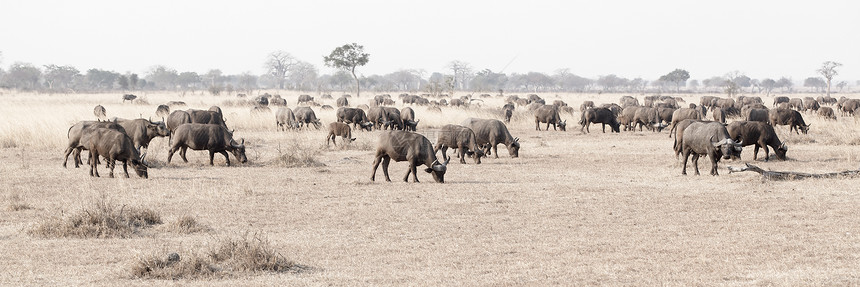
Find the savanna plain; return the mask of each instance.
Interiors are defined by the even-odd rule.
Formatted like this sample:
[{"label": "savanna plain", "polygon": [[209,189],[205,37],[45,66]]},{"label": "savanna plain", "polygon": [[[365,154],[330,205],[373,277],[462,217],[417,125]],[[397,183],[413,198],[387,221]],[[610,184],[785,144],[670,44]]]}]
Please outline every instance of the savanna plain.
[{"label": "savanna plain", "polygon": [[[852,177],[769,182],[754,172],[729,173],[726,167],[751,163],[769,170],[822,173],[860,168],[860,125],[851,116],[826,121],[809,112],[802,115],[810,127],[808,135],[789,133],[787,125],[775,129],[788,148],[787,161],[752,159],[752,146],[744,148],[741,160],[720,161],[719,176],[708,176],[709,160],[699,162],[703,176],[683,176],[667,131],[602,132],[592,124],[590,133],[580,132],[578,108],[574,114],[561,113],[568,124],[567,131],[535,131],[533,115],[519,107],[507,128],[522,144],[518,158],[511,158],[502,144],[497,158],[485,158],[482,163],[450,161],[443,185],[419,169],[419,183],[402,182],[407,163],[391,161],[391,182],[385,182],[380,169],[375,182],[369,181],[379,131],[353,131],[354,143],[329,146],[325,141],[327,124],[336,120],[335,111],[313,108],[324,125],[321,130],[278,131],[273,113],[251,114],[250,98],[172,93],[136,93],[141,100],[123,104],[120,94],[29,94],[5,92],[0,101],[0,286],[71,285],[131,286],[150,285],[214,286],[260,285],[297,286],[310,285],[859,285],[860,276],[860,179]],[[99,166],[102,178],[89,177],[88,168],[61,167],[69,127],[80,120],[94,120],[93,106],[103,104],[109,117],[156,119],[156,105],[179,100],[198,110],[219,104],[235,138],[244,138],[249,162],[227,166],[220,154],[209,167],[207,151],[188,151],[189,164],[176,156],[167,164],[168,138],[154,138],[148,151],[149,178],[129,177],[108,178],[104,164]],[[419,132],[435,143],[440,126],[459,123],[469,117],[501,119],[504,98],[494,96],[468,108],[443,107],[440,113],[415,106]],[[109,212],[116,215],[92,228],[105,228],[119,219],[142,213],[125,233],[96,232],[97,236],[62,235],[63,224]],[[539,94],[549,102],[560,99],[577,108],[583,102],[616,103],[623,94]],[[204,271],[155,276],[156,268],[195,260],[199,262],[182,268]],[[244,262],[261,260],[275,268],[249,269]],[[280,92],[295,108],[298,92]],[[364,93],[350,105],[365,104],[371,93]],[[689,103],[698,103],[701,95],[680,95]],[[316,100],[335,107],[334,99]],[[252,259],[236,259],[241,252]],[[773,97],[763,96],[769,107]]]}]

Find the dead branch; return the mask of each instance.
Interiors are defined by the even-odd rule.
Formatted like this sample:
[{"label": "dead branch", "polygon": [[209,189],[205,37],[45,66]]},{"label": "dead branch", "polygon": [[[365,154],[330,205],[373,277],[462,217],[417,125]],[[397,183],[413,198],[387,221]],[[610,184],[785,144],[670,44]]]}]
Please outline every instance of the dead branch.
[{"label": "dead branch", "polygon": [[840,172],[819,174],[815,174],[795,172],[767,171],[746,162],[745,167],[736,167],[728,166],[730,173],[735,172],[752,171],[760,174],[767,180],[800,180],[810,178],[830,178],[850,176],[856,176],[860,175],[860,170],[849,170]]}]

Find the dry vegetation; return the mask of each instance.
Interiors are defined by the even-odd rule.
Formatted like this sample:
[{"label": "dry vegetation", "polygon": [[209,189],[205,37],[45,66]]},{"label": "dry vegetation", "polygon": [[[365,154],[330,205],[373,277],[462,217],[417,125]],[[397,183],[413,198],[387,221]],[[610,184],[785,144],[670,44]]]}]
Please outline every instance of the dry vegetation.
[{"label": "dry vegetation", "polygon": [[[751,162],[752,148],[745,148],[742,161],[720,162],[720,176],[682,176],[666,133],[637,132],[581,134],[577,125],[579,114],[561,116],[569,122],[568,132],[535,131],[533,117],[518,111],[509,127],[521,141],[520,158],[511,159],[502,145],[500,159],[488,158],[481,165],[450,163],[445,184],[434,184],[428,174],[419,174],[422,184],[368,181],[378,132],[353,132],[357,140],[346,147],[326,147],[326,129],[276,132],[274,114],[252,115],[244,99],[173,93],[140,95],[149,104],[122,104],[119,94],[73,95],[41,95],[4,93],[0,107],[0,197],[7,205],[0,209],[0,285],[164,285],[167,278],[185,286],[286,285],[587,285],[860,285],[860,178],[814,179],[799,181],[763,181],[757,173],[729,173],[724,166]],[[85,168],[61,168],[68,127],[77,121],[94,119],[92,109],[97,103],[106,107],[108,116],[154,118],[155,106],[171,100],[185,101],[190,109],[222,104],[229,127],[246,140],[248,163],[226,168],[223,157],[216,156],[214,168],[208,165],[208,152],[188,151],[189,164],[178,161],[166,164],[167,138],[155,138],[147,155],[150,178],[90,178]],[[754,162],[763,169],[817,173],[857,169],[860,158],[860,125],[848,116],[827,122],[808,112],[803,117],[812,125],[808,135],[797,135],[777,126],[778,136],[789,144],[788,161]],[[435,143],[435,128],[471,117],[501,117],[496,110],[445,108],[438,114],[417,106],[418,131]],[[615,102],[622,95],[544,94],[549,102],[558,98],[577,108],[582,101]],[[334,111],[314,110],[325,125],[335,120]],[[390,164],[394,180],[406,173],[405,163]],[[502,98],[486,99],[485,107],[500,107]],[[282,94],[294,108],[298,93]],[[266,236],[233,236],[247,230]],[[155,218],[163,218],[165,223],[149,229]],[[687,102],[698,102],[698,95],[685,96]],[[177,261],[167,258],[174,251],[181,259]],[[150,211],[138,213],[136,207],[150,207]]]}]

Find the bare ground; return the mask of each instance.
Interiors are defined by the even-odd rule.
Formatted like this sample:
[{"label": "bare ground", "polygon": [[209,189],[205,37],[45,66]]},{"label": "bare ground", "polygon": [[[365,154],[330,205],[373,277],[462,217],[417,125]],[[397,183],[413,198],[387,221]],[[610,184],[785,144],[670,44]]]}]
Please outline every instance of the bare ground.
[{"label": "bare ground", "polygon": [[[860,281],[860,217],[855,207],[860,205],[860,178],[767,182],[755,173],[729,173],[724,167],[750,161],[752,148],[745,149],[743,161],[720,162],[720,176],[693,176],[682,176],[666,132],[601,133],[581,134],[575,124],[578,112],[567,132],[537,132],[528,118],[511,125],[512,133],[522,140],[521,158],[511,159],[502,145],[499,159],[488,158],[482,165],[450,163],[445,184],[437,184],[419,169],[421,183],[402,183],[406,164],[391,163],[392,184],[383,181],[381,169],[375,182],[369,182],[376,132],[356,132],[358,139],[349,149],[323,147],[324,131],[276,133],[273,128],[245,123],[247,132],[240,131],[248,143],[249,164],[225,168],[222,156],[216,155],[216,167],[208,166],[208,153],[189,151],[189,164],[176,157],[166,165],[167,139],[155,139],[149,155],[154,157],[149,179],[90,178],[85,168],[61,168],[61,144],[14,144],[0,149],[0,200],[5,200],[0,211],[0,285],[324,285],[664,285],[857,285]],[[128,272],[137,256],[154,252],[187,254],[211,245],[218,238],[245,232],[263,233],[286,258],[311,268],[299,273],[240,274],[221,279],[165,281],[133,279]],[[159,212],[166,224],[189,214],[212,229],[208,232],[178,235],[157,227],[145,229],[132,239],[45,239],[29,236],[26,231],[42,220],[75,212],[99,199],[120,205],[144,206]],[[851,144],[858,133],[851,117],[828,123],[805,115],[814,124],[808,136],[789,135],[786,127],[777,128],[781,138],[789,143],[789,161],[755,162],[765,169],[810,172],[831,172],[858,168],[858,147]],[[277,155],[298,144],[311,151],[322,166],[286,168],[276,162]],[[33,208],[15,211],[5,208],[14,196]],[[700,168],[707,175],[708,159],[702,158]],[[585,97],[566,98],[572,105]],[[432,135],[432,129],[418,127],[420,132]],[[334,116],[322,115],[325,124]],[[845,135],[831,130],[843,128]]]}]

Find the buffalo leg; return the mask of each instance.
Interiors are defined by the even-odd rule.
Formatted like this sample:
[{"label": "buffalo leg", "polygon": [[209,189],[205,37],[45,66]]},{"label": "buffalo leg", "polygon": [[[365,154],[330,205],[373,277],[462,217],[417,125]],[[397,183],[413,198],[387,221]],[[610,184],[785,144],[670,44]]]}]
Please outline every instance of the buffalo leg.
[{"label": "buffalo leg", "polygon": [[389,182],[391,181],[389,175],[388,169],[390,162],[390,157],[387,155],[385,155],[382,161],[382,166],[386,181]]},{"label": "buffalo leg", "polygon": [[683,154],[684,160],[682,166],[682,175],[687,175],[686,169],[687,167],[687,162],[689,158],[690,154],[690,151],[686,150],[683,150]]},{"label": "buffalo leg", "polygon": [[127,169],[127,160],[123,160],[125,161],[121,161],[123,162],[123,167],[122,165],[124,173],[124,174],[126,178],[129,178],[129,175]]},{"label": "buffalo leg", "polygon": [[700,175],[700,173],[698,167],[698,160],[700,156],[697,154],[693,154],[692,163],[694,165],[695,175]]},{"label": "buffalo leg", "polygon": [[763,145],[762,147],[764,151],[764,161],[766,161],[766,163],[769,159],[769,149],[767,145]]},{"label": "buffalo leg", "polygon": [[493,152],[495,156],[495,158],[499,158],[498,155],[497,147],[498,143],[492,143],[490,144],[493,150]]},{"label": "buffalo leg", "polygon": [[536,119],[535,121],[536,123],[536,130],[539,131],[540,131],[540,121]]},{"label": "buffalo leg", "polygon": [[712,164],[711,175],[714,176],[719,175],[717,171],[717,168],[719,157],[712,154],[713,155],[709,155]]},{"label": "buffalo leg", "polygon": [[448,147],[446,146],[442,146],[436,150],[441,150],[441,154],[443,158],[443,160],[447,160],[448,159],[447,152]]},{"label": "buffalo leg", "polygon": [[209,153],[210,162],[210,166],[214,166],[214,157],[215,151],[210,150]]},{"label": "buffalo leg", "polygon": [[[62,165],[65,169],[66,168],[69,155],[72,153],[73,149],[72,147],[69,147],[65,150],[64,155],[64,161]],[[73,159],[74,161],[74,158]]]},{"label": "buffalo leg", "polygon": [[187,163],[188,161],[186,157],[186,155],[187,147],[184,146],[180,148],[180,155],[183,160],[183,161]]},{"label": "buffalo leg", "polygon": [[606,124],[605,123],[601,123],[602,125],[602,132],[605,133],[605,126]]},{"label": "buffalo leg", "polygon": [[[757,155],[759,150],[759,146],[760,145],[756,144],[754,146],[754,157],[753,159],[754,161],[758,159]],[[767,159],[767,155],[765,155],[765,160]]]},{"label": "buffalo leg", "polygon": [[[226,151],[220,151],[221,154],[224,155],[227,167],[228,166],[230,166],[230,162],[228,154]],[[211,162],[211,159],[210,160]]]},{"label": "buffalo leg", "polygon": [[[460,159],[460,163],[462,164],[466,164],[465,158],[466,154],[466,147],[459,147],[458,150],[458,156]],[[443,158],[443,160],[447,161],[448,160],[447,158]]]},{"label": "buffalo leg", "polygon": [[[97,165],[94,161],[91,161],[90,164],[91,169],[90,170],[90,175],[95,177],[99,177]],[[90,152],[90,157],[94,156],[93,155],[93,153],[91,150]]]},{"label": "buffalo leg", "polygon": [[375,175],[382,158],[381,156],[377,155],[374,161],[373,166],[373,171],[371,177],[371,181],[375,181]]},{"label": "buffalo leg", "polygon": [[173,147],[169,149],[168,154],[167,162],[170,163],[171,160],[176,150],[176,149],[177,148]]},{"label": "buffalo leg", "polygon": [[111,158],[107,158],[109,159],[106,159],[106,164],[108,167],[110,172],[109,175],[110,178],[114,178],[114,172],[115,164],[116,160]]}]

